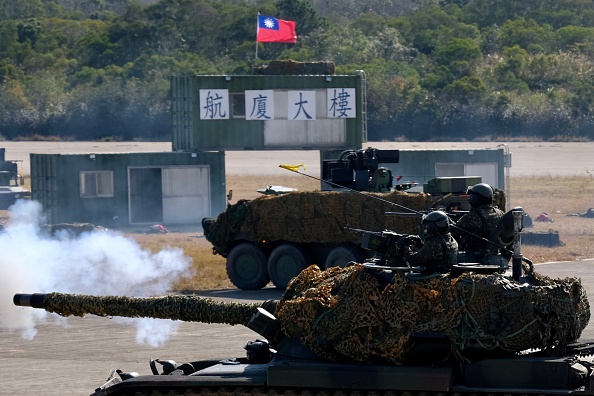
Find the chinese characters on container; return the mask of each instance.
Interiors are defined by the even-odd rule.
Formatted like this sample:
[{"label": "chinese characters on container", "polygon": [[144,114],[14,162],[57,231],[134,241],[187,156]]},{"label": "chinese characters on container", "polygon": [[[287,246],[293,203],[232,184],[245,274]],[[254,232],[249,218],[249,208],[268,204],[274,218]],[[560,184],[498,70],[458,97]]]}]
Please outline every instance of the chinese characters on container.
[{"label": "chinese characters on container", "polygon": [[[355,88],[326,88],[328,89],[298,90],[247,90],[243,92],[244,98],[244,106],[241,112],[232,110],[234,116],[245,116],[245,120],[316,120],[316,118],[356,118],[356,99]],[[235,94],[231,93],[226,89],[200,89],[200,119],[205,120],[213,120],[230,119],[230,101],[235,104],[235,100],[231,101],[230,96]]]}]

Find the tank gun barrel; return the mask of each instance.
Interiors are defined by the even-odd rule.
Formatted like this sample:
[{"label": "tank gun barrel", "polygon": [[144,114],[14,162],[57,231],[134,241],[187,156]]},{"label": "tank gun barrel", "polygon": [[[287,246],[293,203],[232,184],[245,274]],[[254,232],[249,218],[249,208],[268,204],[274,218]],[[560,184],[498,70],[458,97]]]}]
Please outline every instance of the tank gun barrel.
[{"label": "tank gun barrel", "polygon": [[14,294],[13,303],[18,306],[25,306],[44,309],[49,312],[56,313],[62,316],[82,316],[89,314],[100,316],[115,316],[135,318],[152,318],[178,320],[190,322],[217,323],[248,326],[250,320],[260,307],[269,312],[274,312],[278,301],[268,300],[261,303],[241,303],[216,301],[212,299],[195,296],[176,295],[168,296],[139,298],[119,296],[96,296],[58,293],[54,293]]}]

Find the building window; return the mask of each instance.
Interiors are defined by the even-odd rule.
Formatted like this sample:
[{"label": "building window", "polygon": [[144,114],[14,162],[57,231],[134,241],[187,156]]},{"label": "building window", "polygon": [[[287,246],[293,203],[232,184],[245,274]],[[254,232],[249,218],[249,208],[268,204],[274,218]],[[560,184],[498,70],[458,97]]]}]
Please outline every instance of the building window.
[{"label": "building window", "polygon": [[245,93],[230,93],[231,98],[232,116],[234,118],[244,118],[246,114],[245,97]]},{"label": "building window", "polygon": [[91,172],[80,172],[80,193],[81,197],[113,197],[114,186],[113,183],[113,171],[93,171]]}]

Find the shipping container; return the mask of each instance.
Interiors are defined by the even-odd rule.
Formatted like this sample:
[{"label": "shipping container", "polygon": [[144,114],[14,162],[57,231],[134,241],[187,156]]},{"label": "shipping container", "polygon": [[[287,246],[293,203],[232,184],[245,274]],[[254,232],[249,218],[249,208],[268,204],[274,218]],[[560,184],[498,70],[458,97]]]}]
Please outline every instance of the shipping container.
[{"label": "shipping container", "polygon": [[200,224],[201,218],[219,214],[226,206],[226,197],[224,152],[165,152],[157,153],[96,154],[92,153],[78,154],[30,154],[32,199],[41,203],[49,223],[87,222],[108,227],[142,224]]},{"label": "shipping container", "polygon": [[366,140],[366,117],[364,92],[365,76],[362,71],[352,75],[241,75],[177,76],[171,78],[171,110],[174,151],[229,150],[338,150],[360,147]]}]

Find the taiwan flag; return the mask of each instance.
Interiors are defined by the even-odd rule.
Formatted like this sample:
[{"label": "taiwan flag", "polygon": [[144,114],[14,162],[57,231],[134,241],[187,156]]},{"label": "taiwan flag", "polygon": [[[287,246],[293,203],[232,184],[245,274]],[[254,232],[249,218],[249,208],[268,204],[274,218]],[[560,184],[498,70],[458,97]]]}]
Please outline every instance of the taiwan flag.
[{"label": "taiwan flag", "polygon": [[258,15],[257,42],[271,42],[292,43],[296,43],[297,36],[295,31],[296,23],[292,21],[283,20],[267,16]]}]

